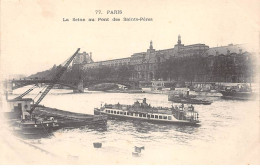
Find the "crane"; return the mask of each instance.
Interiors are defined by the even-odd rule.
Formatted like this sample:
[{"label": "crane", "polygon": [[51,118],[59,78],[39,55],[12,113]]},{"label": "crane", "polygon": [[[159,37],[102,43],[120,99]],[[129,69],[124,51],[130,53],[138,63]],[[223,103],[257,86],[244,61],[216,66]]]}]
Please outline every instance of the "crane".
[{"label": "crane", "polygon": [[[56,76],[55,74],[52,80],[53,82],[47,86],[41,95],[38,99],[34,104],[30,110],[28,111],[30,114],[31,115],[32,113],[42,100],[59,80],[63,74],[67,69],[69,65],[76,56],[78,53],[80,49],[79,47],[76,52],[66,61],[65,65],[61,66],[61,67],[57,73]],[[24,94],[30,93],[28,92],[32,91],[29,89],[28,91],[21,95],[23,98]]]},{"label": "crane", "polygon": [[34,85],[34,86],[26,91],[22,94],[12,100],[18,100],[23,98],[21,97],[23,97],[29,93],[35,88],[38,86],[36,85]]}]

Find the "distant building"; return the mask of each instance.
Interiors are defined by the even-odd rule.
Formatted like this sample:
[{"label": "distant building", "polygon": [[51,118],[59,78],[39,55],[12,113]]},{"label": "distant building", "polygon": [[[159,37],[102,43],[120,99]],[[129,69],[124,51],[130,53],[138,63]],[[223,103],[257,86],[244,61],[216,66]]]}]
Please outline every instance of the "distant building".
[{"label": "distant building", "polygon": [[127,58],[117,59],[112,60],[102,61],[90,63],[84,64],[83,68],[84,70],[94,68],[99,68],[101,66],[105,66],[116,67],[124,65],[130,65],[130,57]]},{"label": "distant building", "polygon": [[[243,71],[245,67],[244,63],[246,63],[252,55],[253,51],[247,52],[251,49],[245,44],[230,44],[226,46],[214,47],[208,49],[203,56],[207,58],[207,65],[209,66],[209,70],[206,74],[202,74],[203,77],[204,75],[204,80],[201,78],[197,78],[198,81],[203,81],[207,78],[207,81],[230,82],[247,82],[251,81],[250,76],[244,74],[248,73]],[[221,72],[221,74],[216,74],[216,71]],[[223,71],[225,71],[225,75],[224,73]]]},{"label": "distant building", "polygon": [[216,47],[210,48],[207,45],[199,43],[198,44],[186,45],[182,44],[181,40],[181,36],[179,34],[177,44],[172,48],[160,50],[155,50],[153,46],[153,42],[150,40],[150,45],[146,52],[135,53],[130,57],[105,61],[93,62],[91,52],[90,55],[85,52],[78,55],[73,62],[73,65],[81,65],[81,68],[85,70],[89,69],[98,68],[102,66],[107,66],[116,68],[124,65],[133,66],[134,71],[132,73],[131,80],[146,81],[159,80],[157,79],[161,77],[157,73],[158,68],[159,64],[164,62],[172,58],[178,58],[198,56],[207,57],[209,59],[208,63],[212,65],[215,59],[213,57],[222,55],[223,56],[227,55],[234,54],[240,55],[245,54],[246,49],[245,49],[244,45],[235,45],[231,44],[227,46]]},{"label": "distant building", "polygon": [[135,72],[132,75],[132,80],[143,80],[147,81],[156,80],[158,77],[157,71],[158,67],[159,64],[166,61],[170,58],[173,57],[177,58],[178,57],[185,57],[204,54],[209,48],[210,47],[203,44],[197,44],[189,45],[185,46],[185,45],[181,43],[181,37],[179,34],[177,43],[173,48],[161,50],[156,50],[153,48],[153,44],[151,40],[150,45],[148,50],[147,48],[147,52],[136,53],[131,56],[131,65],[134,65]]},{"label": "distant building", "polygon": [[90,52],[89,54],[85,52],[81,53],[78,53],[76,57],[74,59],[72,64],[74,65],[79,64],[87,64],[95,62],[92,60],[92,53]]},{"label": "distant building", "polygon": [[205,54],[207,56],[217,56],[222,55],[237,54],[241,54],[247,51],[246,46],[247,45],[240,44],[232,45],[234,44],[230,44],[226,46],[215,47],[209,48]]}]

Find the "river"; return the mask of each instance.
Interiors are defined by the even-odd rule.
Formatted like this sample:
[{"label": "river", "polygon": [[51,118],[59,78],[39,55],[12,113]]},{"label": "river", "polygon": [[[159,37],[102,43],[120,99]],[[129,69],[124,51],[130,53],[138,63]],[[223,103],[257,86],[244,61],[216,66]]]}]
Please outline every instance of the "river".
[{"label": "river", "polygon": [[[248,164],[259,163],[259,138],[259,101],[249,101],[225,100],[220,97],[209,97],[214,102],[210,105],[195,105],[195,110],[199,112],[199,118],[202,124],[198,127],[155,124],[137,121],[128,121],[108,120],[107,129],[80,129],[58,130],[51,137],[38,140],[33,140],[29,139],[24,141],[35,144],[40,148],[45,149],[64,159],[51,163],[95,164]],[[166,106],[170,107],[172,103],[168,101],[167,95],[163,94],[153,94],[143,93],[137,94],[96,92],[74,93],[70,90],[53,89],[43,100],[41,104],[46,106],[69,111],[81,113],[93,114],[94,107],[100,107],[101,104],[108,103],[132,104],[137,100],[147,98],[147,102],[154,106]],[[135,146],[146,146],[140,157],[133,157],[132,152]],[[29,88],[25,87],[14,91],[12,97],[19,95]],[[93,142],[102,142],[102,148],[99,149],[93,148]],[[34,98],[39,90],[35,90],[26,97]]]}]

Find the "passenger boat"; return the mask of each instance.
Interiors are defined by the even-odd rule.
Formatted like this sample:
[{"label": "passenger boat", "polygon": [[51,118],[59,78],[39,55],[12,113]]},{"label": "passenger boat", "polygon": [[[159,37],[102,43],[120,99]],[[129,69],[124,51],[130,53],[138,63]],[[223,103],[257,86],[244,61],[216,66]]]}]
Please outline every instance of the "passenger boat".
[{"label": "passenger boat", "polygon": [[117,118],[122,119],[141,120],[151,122],[160,123],[175,124],[192,125],[196,125],[200,122],[198,118],[198,114],[195,110],[194,112],[194,108],[192,105],[186,106],[182,105],[178,107],[177,106],[169,108],[167,107],[151,107],[153,106],[147,104],[146,102],[146,98],[144,98],[142,103],[139,103],[139,101],[136,101],[133,105],[113,104],[106,104],[102,106],[102,104],[100,108],[95,108],[94,111],[95,114],[99,114],[106,115],[111,119]]}]

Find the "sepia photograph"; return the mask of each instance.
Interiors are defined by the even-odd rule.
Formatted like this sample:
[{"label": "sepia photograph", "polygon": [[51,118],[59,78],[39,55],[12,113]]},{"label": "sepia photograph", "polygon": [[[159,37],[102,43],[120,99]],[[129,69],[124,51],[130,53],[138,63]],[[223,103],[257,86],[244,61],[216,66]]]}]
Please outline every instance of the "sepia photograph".
[{"label": "sepia photograph", "polygon": [[126,0],[1,0],[0,21],[0,144],[0,165],[260,165],[260,160],[259,58],[260,52],[260,0],[252,0]]}]

